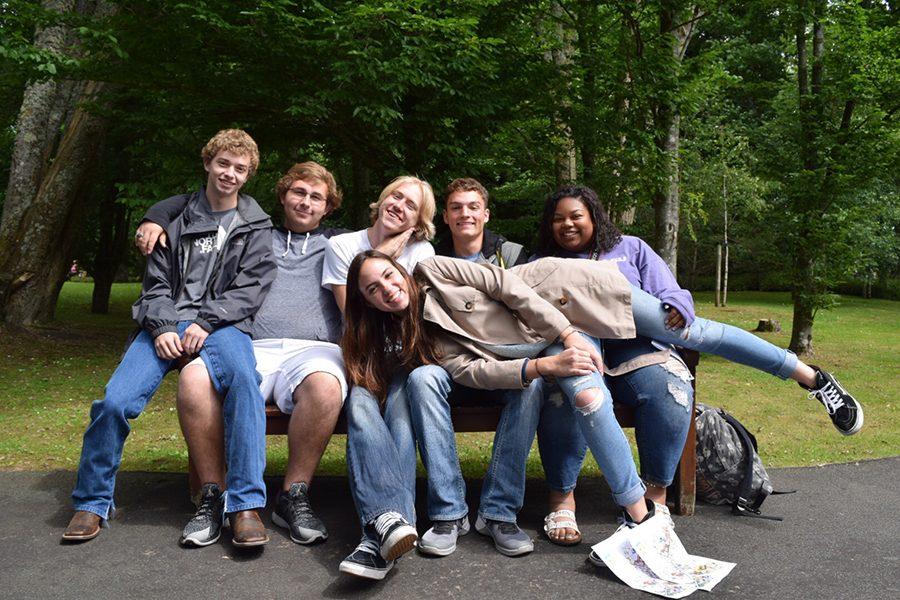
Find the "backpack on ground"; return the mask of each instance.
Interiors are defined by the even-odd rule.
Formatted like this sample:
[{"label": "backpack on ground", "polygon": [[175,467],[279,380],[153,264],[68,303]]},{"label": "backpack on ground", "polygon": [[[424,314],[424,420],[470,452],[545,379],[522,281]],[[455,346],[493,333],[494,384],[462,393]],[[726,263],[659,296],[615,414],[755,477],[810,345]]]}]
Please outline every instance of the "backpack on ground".
[{"label": "backpack on ground", "polygon": [[695,407],[696,414],[697,456],[697,497],[706,502],[719,505],[731,504],[733,514],[782,521],[781,517],[761,515],[759,508],[767,497],[772,494],[794,493],[793,491],[781,492],[773,490],[768,474],[757,452],[757,442],[754,436],[735,418],[723,410],[697,403]]}]

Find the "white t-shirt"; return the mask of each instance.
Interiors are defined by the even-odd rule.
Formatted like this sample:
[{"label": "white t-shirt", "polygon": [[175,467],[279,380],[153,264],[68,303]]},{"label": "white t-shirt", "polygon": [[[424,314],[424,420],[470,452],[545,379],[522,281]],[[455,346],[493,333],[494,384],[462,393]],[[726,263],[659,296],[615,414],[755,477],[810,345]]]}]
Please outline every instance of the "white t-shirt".
[{"label": "white t-shirt", "polygon": [[[346,285],[348,271],[350,264],[357,254],[372,249],[366,230],[358,231],[339,235],[330,238],[323,265],[322,286],[330,289],[331,284]],[[425,259],[435,255],[434,249],[430,243],[424,240],[407,244],[397,261],[411,274],[416,264]]]}]

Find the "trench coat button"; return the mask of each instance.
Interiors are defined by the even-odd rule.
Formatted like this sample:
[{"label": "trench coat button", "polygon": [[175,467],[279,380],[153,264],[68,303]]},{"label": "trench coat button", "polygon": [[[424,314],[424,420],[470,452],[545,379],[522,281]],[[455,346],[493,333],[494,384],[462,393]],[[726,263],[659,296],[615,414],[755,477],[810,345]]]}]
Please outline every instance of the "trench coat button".
[{"label": "trench coat button", "polygon": [[559,300],[560,305],[565,306],[568,302],[569,301],[567,297],[566,296],[562,296]]},{"label": "trench coat button", "polygon": [[470,301],[465,302],[465,306],[466,310],[472,310],[474,303]]}]

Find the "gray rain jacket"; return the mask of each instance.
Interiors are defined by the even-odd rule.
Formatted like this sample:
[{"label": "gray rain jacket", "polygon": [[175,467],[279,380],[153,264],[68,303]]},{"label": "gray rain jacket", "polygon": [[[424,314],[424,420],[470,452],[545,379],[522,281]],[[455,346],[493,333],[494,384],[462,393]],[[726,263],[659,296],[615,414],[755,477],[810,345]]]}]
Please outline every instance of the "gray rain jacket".
[{"label": "gray rain jacket", "polygon": [[[217,257],[204,301],[194,322],[208,332],[231,324],[246,333],[250,332],[250,320],[260,306],[276,274],[276,264],[272,253],[271,220],[252,197],[240,194],[232,228]],[[216,232],[219,225],[202,210],[199,203],[204,201],[203,188],[198,192],[181,196],[187,203],[183,213],[166,227],[169,247],[163,248],[158,244],[149,258],[144,276],[141,296],[132,308],[132,318],[155,338],[165,332],[176,332],[178,319],[175,303],[181,288],[186,265],[187,250],[195,238],[204,237]]]}]

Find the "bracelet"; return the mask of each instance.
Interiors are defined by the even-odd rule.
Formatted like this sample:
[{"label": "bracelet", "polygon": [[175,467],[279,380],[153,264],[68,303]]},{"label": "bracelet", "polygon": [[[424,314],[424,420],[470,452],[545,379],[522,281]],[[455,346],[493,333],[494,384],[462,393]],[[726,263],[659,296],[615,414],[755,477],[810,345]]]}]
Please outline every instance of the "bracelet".
[{"label": "bracelet", "polygon": [[539,362],[540,358],[536,358],[538,359],[534,359],[534,363],[536,372],[539,377],[543,378],[544,376],[541,372],[539,366]]},{"label": "bracelet", "polygon": [[569,332],[569,333],[564,336],[560,337],[560,343],[564,343],[567,338],[574,334],[577,330],[573,328]]}]

